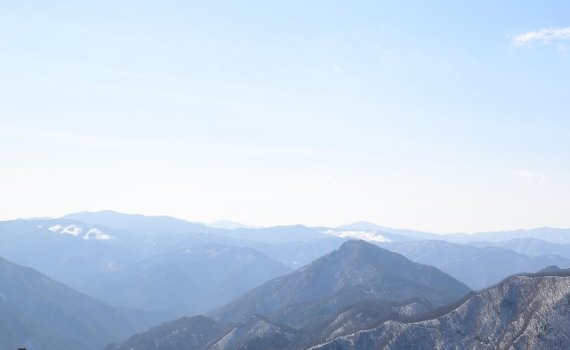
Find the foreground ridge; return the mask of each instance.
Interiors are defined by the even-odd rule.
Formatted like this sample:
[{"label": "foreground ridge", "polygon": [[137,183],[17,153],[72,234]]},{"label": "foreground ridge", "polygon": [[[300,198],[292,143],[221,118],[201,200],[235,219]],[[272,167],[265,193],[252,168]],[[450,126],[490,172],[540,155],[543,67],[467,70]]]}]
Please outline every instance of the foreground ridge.
[{"label": "foreground ridge", "polygon": [[556,272],[550,275],[545,272],[541,274],[512,276],[497,285],[476,293],[455,309],[434,319],[410,323],[388,321],[373,329],[358,331],[350,335],[341,337],[311,348],[317,350],[415,349],[543,349],[564,349],[570,347],[570,317],[570,275],[566,272]]}]

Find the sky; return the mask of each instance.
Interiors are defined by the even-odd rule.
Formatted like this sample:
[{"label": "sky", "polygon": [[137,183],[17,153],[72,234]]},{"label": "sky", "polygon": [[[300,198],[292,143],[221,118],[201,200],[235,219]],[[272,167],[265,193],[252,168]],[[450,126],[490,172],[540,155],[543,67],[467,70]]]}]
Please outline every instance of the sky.
[{"label": "sky", "polygon": [[0,220],[41,216],[57,217],[75,211],[111,210],[152,215],[170,215],[193,221],[233,220],[251,225],[297,224],[334,226],[361,220],[392,227],[411,228],[440,233],[485,231],[548,226],[570,228],[570,3],[566,1],[295,1],[193,1],[171,0],[31,1],[0,0]]}]

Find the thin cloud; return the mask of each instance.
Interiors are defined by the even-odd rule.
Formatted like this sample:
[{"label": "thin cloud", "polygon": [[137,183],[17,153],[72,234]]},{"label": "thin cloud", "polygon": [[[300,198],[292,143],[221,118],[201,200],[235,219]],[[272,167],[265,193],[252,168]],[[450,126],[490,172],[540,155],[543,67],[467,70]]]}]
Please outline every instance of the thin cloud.
[{"label": "thin cloud", "polygon": [[528,183],[531,184],[541,187],[545,187],[545,178],[544,176],[538,175],[528,170],[513,170],[513,175],[518,178],[522,179]]},{"label": "thin cloud", "polygon": [[532,45],[534,43],[543,43],[547,44],[555,42],[564,41],[570,40],[570,27],[564,27],[566,28],[550,29],[543,29],[535,31],[531,31],[514,36],[511,44],[515,47],[520,47]]}]

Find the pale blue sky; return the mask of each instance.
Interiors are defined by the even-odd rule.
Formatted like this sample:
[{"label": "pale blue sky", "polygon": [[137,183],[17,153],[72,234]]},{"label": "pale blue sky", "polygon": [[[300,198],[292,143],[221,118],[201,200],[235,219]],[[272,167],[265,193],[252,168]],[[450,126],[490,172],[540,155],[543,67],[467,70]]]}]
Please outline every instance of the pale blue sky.
[{"label": "pale blue sky", "polygon": [[430,1],[95,1],[0,1],[0,219],[31,216],[58,216],[72,211],[109,209],[147,214],[168,214],[195,221],[234,220],[256,225],[286,224],[335,225],[363,219],[384,225],[444,232],[491,230],[545,226],[570,227],[570,3],[563,1]]}]

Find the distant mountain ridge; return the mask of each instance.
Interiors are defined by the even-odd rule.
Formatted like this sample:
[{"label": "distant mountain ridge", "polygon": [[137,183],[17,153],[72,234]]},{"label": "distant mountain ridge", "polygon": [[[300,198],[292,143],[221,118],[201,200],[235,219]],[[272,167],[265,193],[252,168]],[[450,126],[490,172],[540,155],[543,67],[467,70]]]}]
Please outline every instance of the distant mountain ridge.
[{"label": "distant mountain ridge", "polygon": [[469,234],[453,234],[445,235],[446,239],[452,241],[465,243],[475,241],[482,241],[497,242],[523,238],[531,238],[548,241],[561,244],[566,244],[570,243],[570,228],[562,228],[540,227],[539,228],[527,229],[520,229],[508,231],[484,232]]},{"label": "distant mountain ridge", "polygon": [[[236,239],[257,240],[269,243],[280,242],[288,242],[318,238],[323,230],[367,231],[397,237],[394,241],[417,240],[444,240],[459,243],[466,243],[474,241],[482,241],[497,242],[525,238],[530,238],[563,244],[570,244],[570,228],[560,228],[542,227],[530,229],[519,229],[507,231],[481,232],[466,234],[467,233],[438,234],[418,230],[387,227],[368,222],[361,221],[334,227],[309,227],[297,224],[267,227],[254,227],[224,220],[208,224],[188,221],[169,216],[149,216],[138,214],[126,214],[110,210],[104,210],[95,212],[80,212],[67,214],[61,218],[112,228],[118,230],[148,234],[173,233],[213,234]],[[294,235],[292,240],[281,234],[286,232]],[[40,220],[50,220],[48,217]]]},{"label": "distant mountain ridge", "polygon": [[253,249],[245,247],[232,247],[214,244],[183,248],[147,258],[132,264],[119,271],[109,274],[88,289],[90,294],[114,304],[165,311],[179,316],[203,313],[221,306],[253,288],[270,279],[291,272],[290,268]]},{"label": "distant mountain ridge", "polygon": [[[167,311],[179,315],[203,312],[222,305],[242,293],[274,277],[289,272],[291,268],[249,247],[257,244],[209,234],[181,233],[133,233],[95,224],[89,224],[68,219],[50,219],[46,220],[20,220],[0,222],[0,254],[19,264],[30,266],[84,293],[100,298],[107,303],[128,305],[145,309]],[[113,238],[101,240],[84,238],[84,234],[96,230]],[[216,254],[209,255],[208,250],[214,249]],[[168,293],[172,293],[173,297],[168,297]]]},{"label": "distant mountain ridge", "polygon": [[405,229],[391,228],[378,225],[373,223],[363,221],[360,221],[349,224],[347,224],[336,227],[336,229],[343,230],[360,230],[398,235],[402,237],[406,237],[416,239],[441,239],[440,235],[433,233],[426,232],[417,230]]},{"label": "distant mountain ridge", "polygon": [[467,244],[479,247],[496,247],[513,250],[518,253],[530,256],[538,256],[542,255],[553,254],[568,258],[570,258],[570,243],[557,243],[535,238],[517,238],[508,240],[495,242],[483,241],[478,241],[470,242]]},{"label": "distant mountain ridge", "polygon": [[205,225],[213,228],[220,229],[229,229],[229,230],[241,228],[247,228],[251,229],[262,228],[258,226],[247,225],[237,222],[226,220],[220,220],[218,221],[205,223]]},{"label": "distant mountain ridge", "polygon": [[126,214],[108,210],[96,212],[82,212],[67,214],[61,218],[68,219],[98,225],[104,226],[135,233],[153,234],[164,233],[212,233],[214,229],[203,224],[199,223],[195,223],[180,219],[168,216],[148,216],[137,214]]},{"label": "distant mountain ridge", "polygon": [[527,256],[508,249],[495,247],[479,247],[463,244],[457,244],[439,240],[428,240],[426,241],[418,241],[384,244],[385,248],[401,254],[416,262],[432,265],[436,267],[467,284],[470,288],[481,289],[496,283],[511,275],[529,272],[535,272],[549,265],[558,265],[564,267],[570,267],[570,259],[560,256],[553,255]]}]

